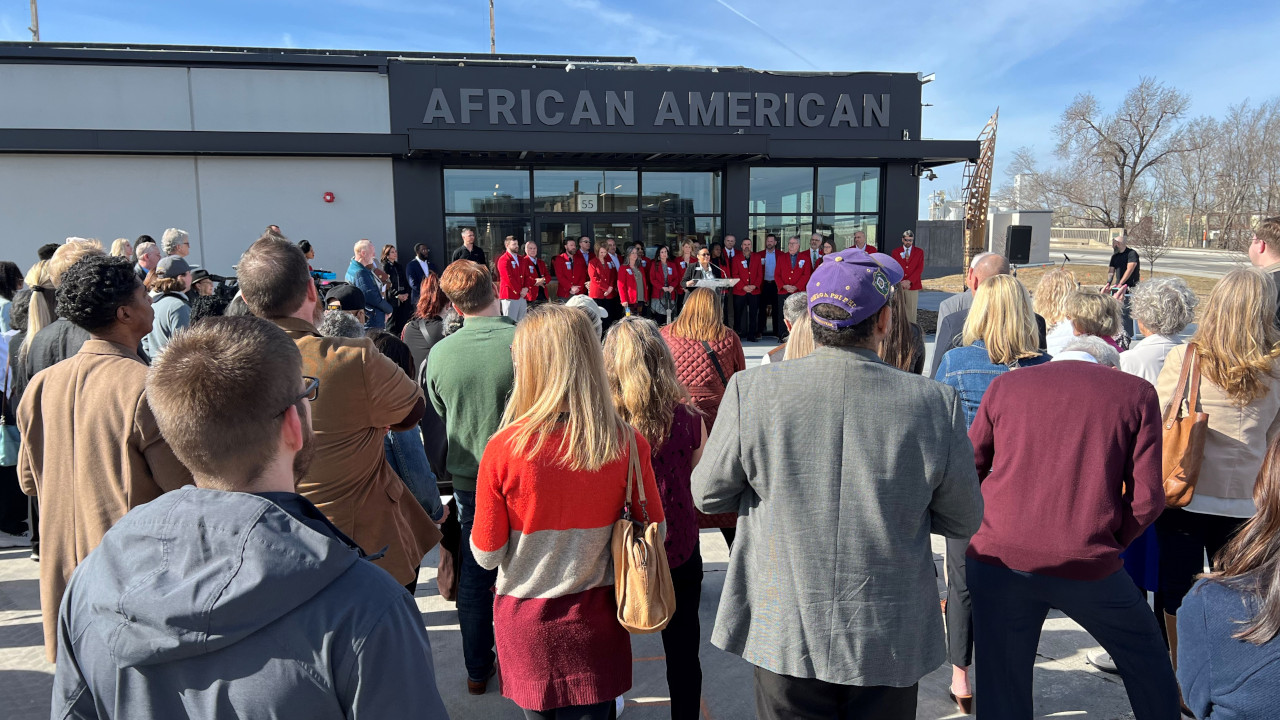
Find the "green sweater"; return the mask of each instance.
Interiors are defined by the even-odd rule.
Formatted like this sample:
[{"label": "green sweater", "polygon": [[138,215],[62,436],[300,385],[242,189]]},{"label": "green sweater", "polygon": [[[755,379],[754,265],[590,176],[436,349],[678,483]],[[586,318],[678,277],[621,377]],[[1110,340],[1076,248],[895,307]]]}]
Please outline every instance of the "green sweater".
[{"label": "green sweater", "polygon": [[461,329],[443,339],[432,348],[427,365],[427,393],[430,401],[445,424],[448,448],[446,466],[456,490],[474,492],[480,459],[491,436],[497,431],[514,382],[514,372],[511,353],[516,324],[508,317],[467,317]]}]

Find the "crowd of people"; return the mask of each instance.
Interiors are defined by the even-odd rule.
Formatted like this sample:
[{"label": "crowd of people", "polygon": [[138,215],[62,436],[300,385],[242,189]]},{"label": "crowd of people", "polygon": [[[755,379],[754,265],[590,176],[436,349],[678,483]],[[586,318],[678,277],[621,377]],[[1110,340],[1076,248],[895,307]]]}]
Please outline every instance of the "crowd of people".
[{"label": "crowd of people", "polygon": [[[413,599],[425,555],[439,547],[438,592],[456,604],[468,693],[485,694],[494,684],[530,718],[605,720],[631,686],[631,644],[614,595],[613,525],[634,504],[659,528],[676,605],[661,631],[673,720],[701,717],[701,528],[719,528],[731,550],[711,643],[752,663],[757,718],[915,718],[920,678],[949,661],[957,710],[984,718],[1030,718],[1036,645],[1049,610],[1064,611],[1103,646],[1089,661],[1122,677],[1136,718],[1265,717],[1280,705],[1280,318],[1280,217],[1259,224],[1246,267],[1226,274],[1202,304],[1180,278],[1139,279],[1127,261],[1105,292],[1080,287],[1067,269],[1049,270],[1030,293],[999,254],[979,254],[966,270],[966,289],[941,304],[933,365],[915,318],[924,254],[909,231],[890,255],[858,239],[840,251],[824,236],[764,240],[656,248],[572,237],[547,267],[537,244],[510,237],[491,264],[470,228],[442,271],[421,244],[403,265],[394,246],[355,242],[344,282],[322,287],[308,263],[314,250],[271,227],[241,255],[234,282],[192,267],[185,231],[103,245],[80,237],[42,248],[25,278],[15,262],[0,262],[0,327],[8,339],[0,461],[0,542],[31,545],[38,561],[46,656],[56,664],[52,717],[229,717],[261,713],[321,717],[446,717],[428,636]],[[1185,413],[1204,422],[1199,478],[1169,493],[1168,418]],[[748,369],[742,342],[760,338],[768,320],[781,344]],[[946,538],[946,597],[940,609],[930,535]],[[630,467],[644,499],[626,495]],[[1129,344],[1126,313],[1142,338]]]}]

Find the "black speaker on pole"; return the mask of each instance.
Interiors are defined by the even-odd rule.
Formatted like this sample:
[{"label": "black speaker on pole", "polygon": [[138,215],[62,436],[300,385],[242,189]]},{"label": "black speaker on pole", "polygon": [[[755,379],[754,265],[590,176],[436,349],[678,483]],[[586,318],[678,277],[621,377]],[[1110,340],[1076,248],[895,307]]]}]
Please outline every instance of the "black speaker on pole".
[{"label": "black speaker on pole", "polygon": [[1006,244],[1006,256],[1011,264],[1019,265],[1030,263],[1032,233],[1032,227],[1025,225],[1011,225],[1007,227]]}]

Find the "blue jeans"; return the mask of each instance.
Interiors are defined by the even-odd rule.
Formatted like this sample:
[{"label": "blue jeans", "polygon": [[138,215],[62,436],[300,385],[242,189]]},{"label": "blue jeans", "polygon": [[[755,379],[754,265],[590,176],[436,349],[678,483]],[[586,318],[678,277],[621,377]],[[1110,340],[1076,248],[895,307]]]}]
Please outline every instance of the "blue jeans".
[{"label": "blue jeans", "polygon": [[973,632],[978,669],[975,688],[983,720],[1029,720],[1033,717],[1032,678],[1039,638],[1049,610],[1055,607],[1080,624],[1111,655],[1121,675],[1136,720],[1179,718],[1179,693],[1169,657],[1154,616],[1132,579],[1122,569],[1099,581],[1071,580],[998,567],[969,557],[967,561],[967,580],[973,608]]},{"label": "blue jeans", "polygon": [[485,570],[477,564],[471,551],[470,538],[475,512],[475,491],[455,490],[454,497],[457,502],[459,522],[461,527],[459,575],[457,598],[456,602],[462,639],[464,661],[469,679],[477,681],[487,679],[495,664],[493,619],[494,589],[497,577],[497,570]]},{"label": "blue jeans", "polygon": [[433,522],[440,522],[444,512],[437,484],[437,479],[431,468],[427,458],[420,430],[416,427],[405,431],[389,431],[384,438],[384,449],[387,461],[406,485],[413,496],[427,512]]}]

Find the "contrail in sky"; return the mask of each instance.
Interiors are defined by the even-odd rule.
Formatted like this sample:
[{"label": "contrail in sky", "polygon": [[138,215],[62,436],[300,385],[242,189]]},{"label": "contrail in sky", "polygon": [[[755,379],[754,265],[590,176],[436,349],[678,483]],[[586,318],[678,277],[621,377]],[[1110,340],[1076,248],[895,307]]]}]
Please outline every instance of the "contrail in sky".
[{"label": "contrail in sky", "polygon": [[753,26],[780,46],[807,64],[815,70],[819,70],[818,66],[800,53],[789,46],[782,40],[768,31],[764,27],[733,7],[723,0],[715,0],[721,5],[739,17]]}]

